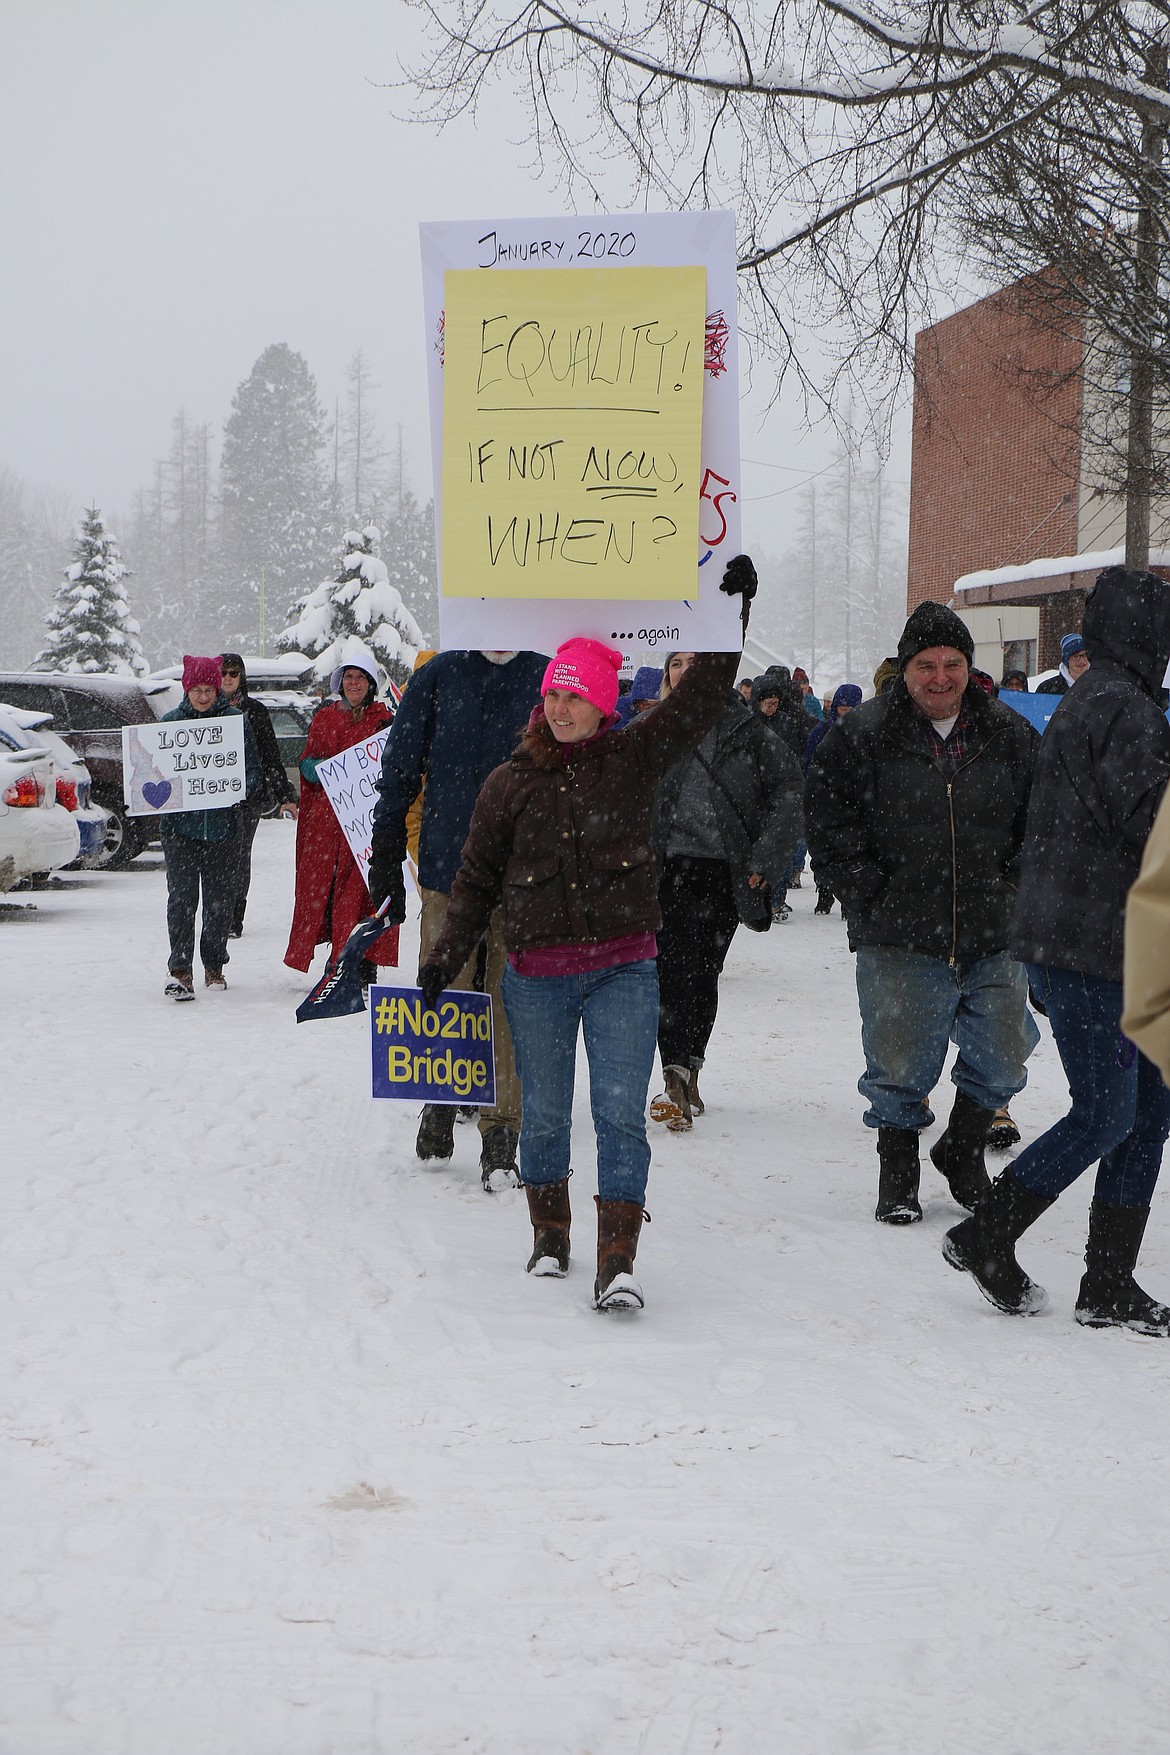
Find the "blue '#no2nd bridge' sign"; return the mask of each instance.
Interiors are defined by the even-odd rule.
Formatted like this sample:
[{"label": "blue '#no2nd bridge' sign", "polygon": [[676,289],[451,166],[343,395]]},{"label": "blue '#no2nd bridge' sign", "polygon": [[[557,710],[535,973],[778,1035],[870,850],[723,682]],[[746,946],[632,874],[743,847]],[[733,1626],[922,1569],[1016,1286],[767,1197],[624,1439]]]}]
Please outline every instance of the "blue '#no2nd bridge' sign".
[{"label": "blue '#no2nd bridge' sign", "polygon": [[427,1011],[419,989],[373,986],[369,993],[373,1098],[439,1104],[473,1104],[487,1108],[495,1105],[495,1084],[492,1003],[488,994],[446,990],[433,1010]]}]

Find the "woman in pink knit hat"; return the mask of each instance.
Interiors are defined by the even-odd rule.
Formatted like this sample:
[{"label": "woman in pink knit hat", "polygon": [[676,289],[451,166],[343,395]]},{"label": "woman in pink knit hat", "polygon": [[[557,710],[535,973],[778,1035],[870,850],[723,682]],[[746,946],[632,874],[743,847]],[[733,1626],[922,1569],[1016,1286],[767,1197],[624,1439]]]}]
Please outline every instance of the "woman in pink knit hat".
[{"label": "woman in pink knit hat", "polygon": [[[535,1236],[528,1272],[559,1277],[569,1270],[570,1136],[576,1043],[583,1030],[597,1144],[598,1222],[595,1309],[642,1307],[644,1295],[633,1273],[650,1161],[644,1112],[656,1045],[658,1002],[655,934],[661,923],[650,834],[654,795],[663,774],[692,750],[723,711],[737,666],[738,654],[699,654],[669,701],[619,729],[615,712],[621,654],[600,642],[582,637],[564,642],[544,673],[542,698],[512,758],[490,774],[479,795],[441,933],[419,974],[429,1008],[474,949],[499,904],[508,959],[502,988],[523,1093],[519,1160]],[[757,577],[749,559],[743,555],[730,562],[720,588],[743,599],[744,625]]]},{"label": "woman in pink knit hat", "polygon": [[[199,948],[206,988],[220,991],[228,986],[223,971],[228,959],[227,944],[239,874],[243,811],[241,803],[225,808],[187,810],[159,816],[159,829],[167,876],[169,952],[166,996],[180,1002],[195,998],[193,974],[196,910],[203,903]],[[222,692],[222,666],[218,656],[184,655],[182,679],[184,698],[180,705],[163,716],[165,721],[223,717],[239,711]],[[257,799],[263,786],[263,773],[250,726],[244,721],[246,799]]]}]

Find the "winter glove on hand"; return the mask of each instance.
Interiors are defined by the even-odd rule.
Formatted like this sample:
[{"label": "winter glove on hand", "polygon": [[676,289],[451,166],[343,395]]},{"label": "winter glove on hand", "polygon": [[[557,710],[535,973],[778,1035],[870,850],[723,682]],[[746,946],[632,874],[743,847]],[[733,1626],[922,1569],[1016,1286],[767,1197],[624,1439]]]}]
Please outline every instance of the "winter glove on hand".
[{"label": "winter glove on hand", "polygon": [[745,632],[748,624],[750,604],[758,589],[758,578],[752,560],[746,555],[738,555],[727,564],[719,589],[730,596],[738,595],[741,599],[741,622]]},{"label": "winter glove on hand", "polygon": [[370,861],[367,886],[375,912],[386,898],[390,897],[390,905],[384,917],[387,925],[400,925],[406,920],[406,900],[404,876],[401,863],[392,858],[383,858],[376,851]]},{"label": "winter glove on hand", "polygon": [[440,969],[428,964],[419,969],[418,984],[422,993],[426,1011],[433,1011],[440,996],[448,984],[447,979]]},{"label": "winter glove on hand", "polygon": [[320,784],[317,780],[317,770],[320,758],[305,757],[300,761],[299,770],[303,777],[311,784]]}]

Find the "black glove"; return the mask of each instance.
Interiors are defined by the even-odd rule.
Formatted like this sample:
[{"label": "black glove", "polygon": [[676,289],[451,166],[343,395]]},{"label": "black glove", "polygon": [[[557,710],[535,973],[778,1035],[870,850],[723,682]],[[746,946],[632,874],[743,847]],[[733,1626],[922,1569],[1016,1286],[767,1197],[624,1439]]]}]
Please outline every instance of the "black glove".
[{"label": "black glove", "polygon": [[726,567],[719,589],[729,595],[740,595],[747,603],[755,597],[758,586],[758,579],[754,565],[748,555],[740,555],[733,558]]},{"label": "black glove", "polygon": [[758,578],[752,560],[746,555],[738,555],[727,564],[719,589],[729,595],[741,597],[741,625],[746,635],[750,611],[750,604],[758,589]]},{"label": "black glove", "polygon": [[388,896],[391,900],[389,909],[384,917],[387,925],[400,925],[406,920],[406,898],[404,877],[401,862],[374,853],[370,862],[367,885],[372,903],[375,911]]},{"label": "black glove", "polygon": [[447,978],[439,968],[426,964],[419,969],[418,984],[422,993],[426,1011],[433,1011],[440,996],[448,984]]}]

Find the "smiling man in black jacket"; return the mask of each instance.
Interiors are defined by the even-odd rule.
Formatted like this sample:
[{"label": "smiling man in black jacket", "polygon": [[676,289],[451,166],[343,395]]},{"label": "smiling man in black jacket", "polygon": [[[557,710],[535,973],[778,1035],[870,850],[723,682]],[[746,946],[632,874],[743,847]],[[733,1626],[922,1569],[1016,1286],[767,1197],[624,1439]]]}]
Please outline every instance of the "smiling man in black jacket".
[{"label": "smiling man in black jacket", "polygon": [[864,1123],[878,1131],[879,1194],[875,1218],[891,1225],[920,1220],[918,1133],[935,1119],[927,1104],[953,1038],[959,1051],[952,1075],[957,1091],[946,1134],[931,1153],[958,1203],[971,1209],[989,1186],[982,1151],[993,1113],[1021,1089],[1038,1033],[1027,1011],[1024,974],[1007,949],[1036,748],[1037,735],[1023,718],[968,684],[974,643],[964,623],[949,608],[927,601],[910,615],[898,647],[899,676],[887,692],[857,708],[828,732],[813,757],[805,789],[806,838],[817,878],[842,900],[854,952],[866,1069],[858,1088],[868,1100]]}]

